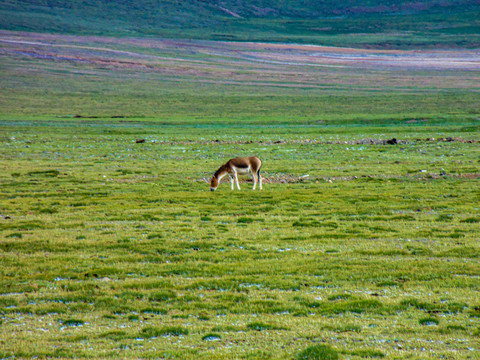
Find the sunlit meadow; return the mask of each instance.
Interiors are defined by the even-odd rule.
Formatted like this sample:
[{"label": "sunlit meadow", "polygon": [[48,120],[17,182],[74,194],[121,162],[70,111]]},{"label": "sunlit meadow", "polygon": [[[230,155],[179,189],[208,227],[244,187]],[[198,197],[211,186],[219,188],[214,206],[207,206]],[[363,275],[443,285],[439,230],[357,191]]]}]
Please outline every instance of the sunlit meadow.
[{"label": "sunlit meadow", "polygon": [[[0,259],[0,358],[327,359],[476,359],[480,347],[479,182],[480,173],[478,71],[397,68],[325,67],[271,64],[266,65],[178,48],[164,50],[141,43],[115,44],[99,39],[55,39],[60,48],[20,44],[10,37],[18,45],[2,44],[0,139]],[[258,155],[263,161],[264,191],[251,191],[252,181],[242,176],[241,191],[231,191],[228,182],[222,182],[216,192],[208,192],[211,173],[233,156]],[[119,58],[128,50],[142,55],[175,56],[190,61],[191,71],[156,58],[150,66]],[[112,48],[108,60],[87,52],[99,46]],[[210,47],[225,48],[225,44],[208,43]]]}]

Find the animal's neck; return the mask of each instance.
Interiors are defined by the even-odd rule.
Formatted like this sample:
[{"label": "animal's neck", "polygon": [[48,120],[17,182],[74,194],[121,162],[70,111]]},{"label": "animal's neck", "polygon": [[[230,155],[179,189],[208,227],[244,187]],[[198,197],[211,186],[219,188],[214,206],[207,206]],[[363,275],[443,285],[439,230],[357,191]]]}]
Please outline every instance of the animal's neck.
[{"label": "animal's neck", "polygon": [[228,171],[226,166],[224,165],[218,169],[214,175],[218,180],[219,180],[224,177],[227,173]]}]

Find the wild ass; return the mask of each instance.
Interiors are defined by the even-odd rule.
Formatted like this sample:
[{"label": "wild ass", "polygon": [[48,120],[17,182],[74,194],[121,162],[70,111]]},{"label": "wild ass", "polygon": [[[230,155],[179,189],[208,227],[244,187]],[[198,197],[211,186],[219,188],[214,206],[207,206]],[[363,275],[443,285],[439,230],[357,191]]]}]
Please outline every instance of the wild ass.
[{"label": "wild ass", "polygon": [[225,164],[220,167],[215,173],[212,177],[210,185],[210,190],[215,191],[221,179],[227,175],[230,177],[231,183],[231,190],[234,190],[234,180],[239,191],[240,189],[237,174],[247,174],[251,172],[254,184],[253,185],[253,190],[255,190],[258,181],[260,190],[262,190],[262,180],[260,174],[260,169],[262,164],[261,160],[257,157],[243,157],[241,158],[235,158],[231,159]]}]

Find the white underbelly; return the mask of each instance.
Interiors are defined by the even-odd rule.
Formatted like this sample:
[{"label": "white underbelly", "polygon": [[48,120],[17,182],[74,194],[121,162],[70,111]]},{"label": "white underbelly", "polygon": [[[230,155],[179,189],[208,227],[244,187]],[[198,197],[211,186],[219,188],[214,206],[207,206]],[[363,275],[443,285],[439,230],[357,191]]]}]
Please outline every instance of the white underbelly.
[{"label": "white underbelly", "polygon": [[246,174],[250,171],[250,167],[244,168],[233,167],[234,170],[239,174]]}]

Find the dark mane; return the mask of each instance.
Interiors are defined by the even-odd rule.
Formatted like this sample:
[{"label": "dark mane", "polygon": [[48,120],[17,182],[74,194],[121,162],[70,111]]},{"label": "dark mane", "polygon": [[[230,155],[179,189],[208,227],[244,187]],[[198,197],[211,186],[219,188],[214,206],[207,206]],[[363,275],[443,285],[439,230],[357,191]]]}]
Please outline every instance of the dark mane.
[{"label": "dark mane", "polygon": [[222,165],[214,174],[213,176],[217,178],[218,178],[218,176],[226,167],[226,165]]}]

